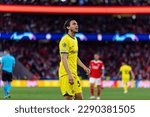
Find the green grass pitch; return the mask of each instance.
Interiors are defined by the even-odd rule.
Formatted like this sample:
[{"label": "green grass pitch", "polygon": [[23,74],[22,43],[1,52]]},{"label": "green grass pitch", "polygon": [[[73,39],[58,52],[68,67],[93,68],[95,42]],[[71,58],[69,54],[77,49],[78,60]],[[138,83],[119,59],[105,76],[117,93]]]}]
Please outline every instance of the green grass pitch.
[{"label": "green grass pitch", "polygon": [[[59,88],[48,87],[44,88],[33,87],[23,88],[17,88],[13,87],[11,91],[11,98],[8,100],[63,100],[63,96],[62,96]],[[130,88],[128,93],[127,94],[123,94],[123,89],[121,88],[103,88],[101,92],[101,100],[150,100],[150,90],[149,88],[143,89],[145,88]],[[88,100],[90,96],[89,89],[90,88],[83,88],[83,95],[85,100]],[[0,88],[0,100],[3,100],[3,88]]]}]

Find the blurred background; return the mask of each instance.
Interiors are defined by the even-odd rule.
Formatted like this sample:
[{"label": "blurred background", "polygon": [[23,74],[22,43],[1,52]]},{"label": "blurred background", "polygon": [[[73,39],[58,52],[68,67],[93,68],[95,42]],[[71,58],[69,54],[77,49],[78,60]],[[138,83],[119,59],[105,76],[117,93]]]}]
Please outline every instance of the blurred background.
[{"label": "blurred background", "polygon": [[75,5],[80,6],[78,5],[83,6],[81,5],[90,6],[106,6],[104,5],[111,6],[122,6],[120,5],[125,6],[142,6],[140,5],[146,6],[150,5],[150,1],[146,0],[29,0],[31,1],[27,0],[1,0],[0,3],[3,4],[24,4],[28,5],[26,4],[31,5],[51,5],[49,6],[56,5]]},{"label": "blurred background", "polygon": [[[77,20],[79,25],[79,32],[77,35],[79,42],[79,56],[83,62],[88,66],[91,59],[93,59],[93,54],[99,51],[100,55],[100,59],[104,62],[105,70],[104,87],[121,87],[122,85],[120,80],[117,76],[122,61],[126,61],[132,68],[135,74],[135,81],[130,83],[130,87],[150,87],[150,35],[150,14],[62,14],[58,13],[54,14],[42,13],[22,13],[0,12],[0,56],[2,56],[4,48],[10,48],[11,54],[15,57],[17,61],[16,66],[14,72],[14,78],[13,85],[16,86],[57,86],[59,85],[58,80],[58,69],[60,60],[59,51],[58,44],[59,46],[59,41],[64,34],[63,25],[66,19],[73,18]],[[54,6],[75,6],[141,6],[150,6],[150,1],[146,0],[29,0],[1,0],[0,4],[19,5],[27,5]],[[79,76],[83,79],[83,86],[89,86],[88,81],[88,77],[80,67],[78,71]],[[35,83],[37,80],[49,82],[50,81],[51,83],[38,84],[37,82]],[[1,81],[0,86],[4,85]],[[110,85],[110,81],[114,82]]]}]

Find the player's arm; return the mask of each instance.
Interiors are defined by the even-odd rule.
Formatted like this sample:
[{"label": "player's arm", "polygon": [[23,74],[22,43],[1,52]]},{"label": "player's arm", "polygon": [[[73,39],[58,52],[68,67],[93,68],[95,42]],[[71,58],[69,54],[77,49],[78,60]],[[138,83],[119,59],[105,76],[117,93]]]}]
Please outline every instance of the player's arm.
[{"label": "player's arm", "polygon": [[103,64],[102,62],[101,74],[103,75],[100,77],[104,78],[105,72],[104,62]]},{"label": "player's arm", "polygon": [[87,74],[88,76],[90,73],[90,69],[84,65],[80,59],[79,58],[78,56],[77,64],[84,69],[84,70]]},{"label": "player's arm", "polygon": [[121,66],[117,75],[117,79],[118,77],[119,79],[122,72],[122,68]]},{"label": "player's arm", "polygon": [[102,78],[104,78],[105,70],[105,68],[102,68]]},{"label": "player's arm", "polygon": [[60,54],[62,54],[62,62],[66,71],[68,75],[68,79],[70,84],[74,84],[74,80],[71,72],[69,67],[67,59],[68,57],[68,53],[64,53],[66,52]]},{"label": "player's arm", "polygon": [[119,71],[117,75],[117,78],[120,78],[121,72]]},{"label": "player's arm", "polygon": [[101,87],[103,90],[103,83],[102,83],[104,78],[105,72],[105,70],[104,65],[101,70]]},{"label": "player's arm", "polygon": [[2,64],[0,62],[0,71],[2,68]]},{"label": "player's arm", "polygon": [[74,82],[74,80],[71,72],[68,64],[68,57],[69,47],[69,43],[67,39],[68,38],[64,38],[62,39],[61,40],[59,46],[60,52],[62,56],[61,57],[61,58],[64,68],[68,75],[68,79],[70,84],[73,84]]},{"label": "player's arm", "polygon": [[131,69],[131,76],[134,81],[135,77],[135,76],[133,71]]}]

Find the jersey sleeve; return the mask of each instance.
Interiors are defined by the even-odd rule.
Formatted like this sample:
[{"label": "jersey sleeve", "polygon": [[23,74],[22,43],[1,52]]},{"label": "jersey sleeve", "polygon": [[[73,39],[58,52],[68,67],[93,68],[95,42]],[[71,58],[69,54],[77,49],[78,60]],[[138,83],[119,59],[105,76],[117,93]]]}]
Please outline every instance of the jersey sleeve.
[{"label": "jersey sleeve", "polygon": [[66,37],[64,37],[60,42],[59,47],[60,53],[68,53],[69,51],[69,43]]},{"label": "jersey sleeve", "polygon": [[130,65],[128,69],[130,72],[132,69]]}]

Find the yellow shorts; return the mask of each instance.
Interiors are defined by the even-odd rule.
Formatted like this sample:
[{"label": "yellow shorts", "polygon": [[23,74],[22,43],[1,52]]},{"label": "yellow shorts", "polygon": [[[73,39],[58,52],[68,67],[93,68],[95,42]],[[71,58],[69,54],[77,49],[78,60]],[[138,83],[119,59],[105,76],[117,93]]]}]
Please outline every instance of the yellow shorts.
[{"label": "yellow shorts", "polygon": [[72,77],[74,77],[74,83],[75,84],[71,85],[68,80],[68,75],[66,75],[61,77],[60,78],[60,86],[62,94],[63,95],[67,94],[71,96],[75,96],[75,94],[80,93],[82,93],[82,87],[81,86],[79,77],[77,75]]},{"label": "yellow shorts", "polygon": [[123,77],[122,79],[123,83],[128,83],[130,78],[128,77]]}]

